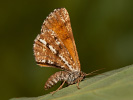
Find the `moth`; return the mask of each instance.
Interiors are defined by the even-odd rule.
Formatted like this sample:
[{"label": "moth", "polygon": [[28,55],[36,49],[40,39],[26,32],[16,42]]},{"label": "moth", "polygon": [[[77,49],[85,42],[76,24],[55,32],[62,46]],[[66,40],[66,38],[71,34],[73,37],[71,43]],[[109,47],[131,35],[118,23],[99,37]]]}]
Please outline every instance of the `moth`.
[{"label": "moth", "polygon": [[86,76],[91,74],[94,72],[87,74],[81,71],[81,68],[79,59],[78,54],[76,48],[75,42],[72,31],[69,15],[66,9],[64,8],[59,8],[61,9],[56,9],[52,12],[49,15],[44,21],[41,29],[41,33],[38,35],[34,41],[33,49],[36,63],[40,66],[45,67],[49,67],[58,68],[62,70],[62,71],[57,72],[51,76],[50,77],[45,84],[44,88],[47,89],[51,88],[54,85],[59,81],[61,81],[63,82],[59,88],[55,91],[51,93],[54,93],[61,89],[65,82],[66,83],[69,85],[77,83],[77,87],[79,90],[79,82],[83,80]]}]

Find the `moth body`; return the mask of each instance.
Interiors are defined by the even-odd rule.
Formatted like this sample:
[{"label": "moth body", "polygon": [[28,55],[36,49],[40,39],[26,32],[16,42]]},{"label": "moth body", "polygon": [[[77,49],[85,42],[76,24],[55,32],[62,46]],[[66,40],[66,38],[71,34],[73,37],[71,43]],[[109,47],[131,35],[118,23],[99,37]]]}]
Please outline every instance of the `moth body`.
[{"label": "moth body", "polygon": [[45,84],[44,88],[47,89],[51,88],[51,87],[57,83],[59,81],[64,81],[69,85],[73,84],[78,82],[78,78],[80,81],[84,79],[86,74],[83,72],[72,72],[64,71],[60,71],[58,72],[57,72],[54,74],[50,76],[50,77]]}]

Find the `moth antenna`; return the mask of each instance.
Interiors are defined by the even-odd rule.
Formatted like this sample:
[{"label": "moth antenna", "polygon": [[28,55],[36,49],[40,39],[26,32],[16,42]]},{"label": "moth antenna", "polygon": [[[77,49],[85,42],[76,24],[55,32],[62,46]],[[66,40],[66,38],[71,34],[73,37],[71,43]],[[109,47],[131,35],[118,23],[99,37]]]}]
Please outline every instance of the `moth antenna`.
[{"label": "moth antenna", "polygon": [[97,70],[96,70],[89,73],[84,76],[86,76],[96,74],[95,72],[105,69],[106,68],[102,68]]}]

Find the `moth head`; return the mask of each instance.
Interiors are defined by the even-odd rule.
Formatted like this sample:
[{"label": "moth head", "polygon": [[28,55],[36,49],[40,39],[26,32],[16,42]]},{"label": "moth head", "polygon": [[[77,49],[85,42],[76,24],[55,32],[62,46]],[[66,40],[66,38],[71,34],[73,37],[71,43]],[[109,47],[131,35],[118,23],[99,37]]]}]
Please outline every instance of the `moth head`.
[{"label": "moth head", "polygon": [[81,71],[80,74],[80,78],[83,79],[85,78],[86,75],[87,74]]}]

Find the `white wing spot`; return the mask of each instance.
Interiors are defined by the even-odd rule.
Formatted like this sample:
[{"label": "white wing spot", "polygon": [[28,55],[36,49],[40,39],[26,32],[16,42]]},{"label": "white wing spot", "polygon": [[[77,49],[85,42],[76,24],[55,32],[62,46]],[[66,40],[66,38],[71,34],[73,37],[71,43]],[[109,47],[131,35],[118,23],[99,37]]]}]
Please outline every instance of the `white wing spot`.
[{"label": "white wing spot", "polygon": [[62,69],[64,66],[61,66]]},{"label": "white wing spot", "polygon": [[50,50],[55,54],[57,53],[55,49],[50,45],[49,46]]},{"label": "white wing spot", "polygon": [[65,21],[63,17],[62,16],[61,14],[60,16],[62,21],[65,23]]},{"label": "white wing spot", "polygon": [[41,62],[45,63],[46,61],[47,60],[42,60]]},{"label": "white wing spot", "polygon": [[48,61],[49,64],[53,64],[55,63],[49,60]]},{"label": "white wing spot", "polygon": [[58,56],[62,59],[60,60],[63,60],[64,61],[66,65],[71,69],[69,70],[73,70],[71,64],[70,66],[67,60],[66,62],[66,59],[61,55]]},{"label": "white wing spot", "polygon": [[44,40],[40,39],[39,41],[42,42],[46,47],[47,42]]},{"label": "white wing spot", "polygon": [[60,43],[60,42],[56,40],[56,44],[59,45]]},{"label": "white wing spot", "polygon": [[40,55],[39,51],[38,53],[37,51],[37,55]]}]

